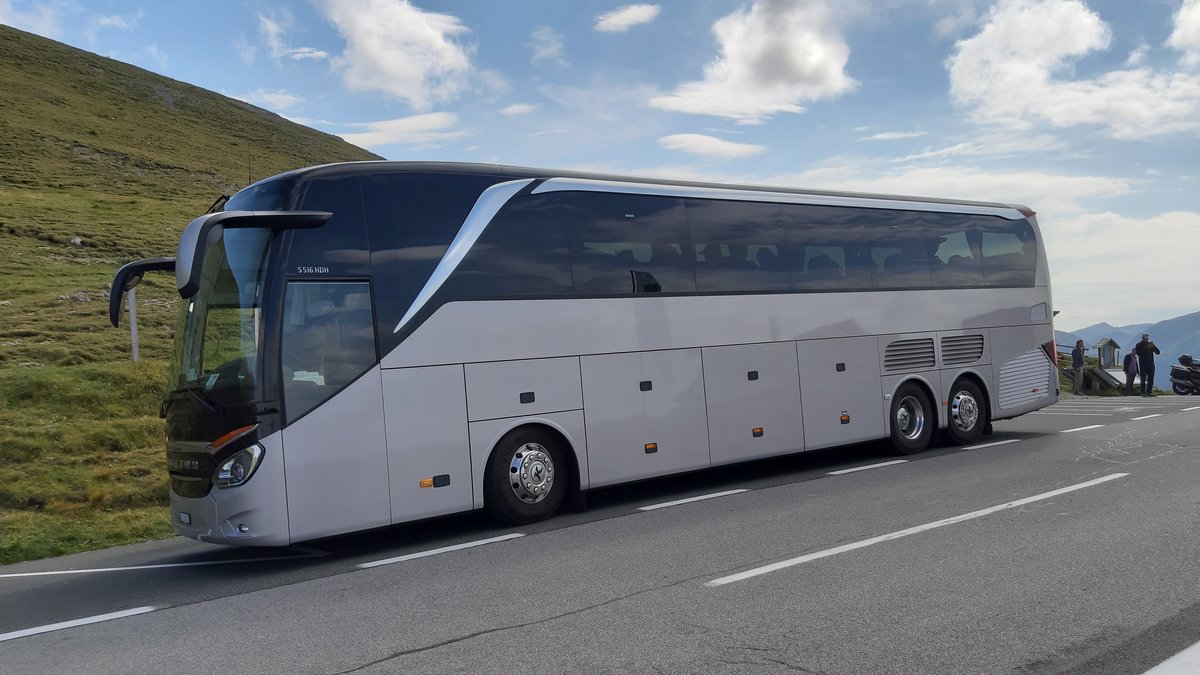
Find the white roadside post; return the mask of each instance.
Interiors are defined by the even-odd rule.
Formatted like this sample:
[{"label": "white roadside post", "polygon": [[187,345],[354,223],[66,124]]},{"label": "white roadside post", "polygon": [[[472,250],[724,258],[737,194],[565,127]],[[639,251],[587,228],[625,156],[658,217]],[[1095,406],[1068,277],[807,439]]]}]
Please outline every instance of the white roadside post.
[{"label": "white roadside post", "polygon": [[136,288],[131,288],[128,292],[128,305],[132,351],[132,361],[136,362],[140,362],[140,354],[137,327],[136,302]]}]

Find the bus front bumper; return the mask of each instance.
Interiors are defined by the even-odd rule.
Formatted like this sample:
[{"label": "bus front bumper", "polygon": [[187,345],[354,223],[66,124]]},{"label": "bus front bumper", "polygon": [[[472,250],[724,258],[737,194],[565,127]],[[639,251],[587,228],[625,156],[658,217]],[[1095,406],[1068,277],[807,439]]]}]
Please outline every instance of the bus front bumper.
[{"label": "bus front bumper", "polygon": [[170,494],[171,521],[175,530],[179,535],[210,543],[240,546],[286,546],[291,544],[289,530],[282,456],[282,448],[273,443],[263,443],[266,452],[261,464],[245,484],[225,489],[214,487],[205,497],[191,498],[179,496],[172,490]]}]

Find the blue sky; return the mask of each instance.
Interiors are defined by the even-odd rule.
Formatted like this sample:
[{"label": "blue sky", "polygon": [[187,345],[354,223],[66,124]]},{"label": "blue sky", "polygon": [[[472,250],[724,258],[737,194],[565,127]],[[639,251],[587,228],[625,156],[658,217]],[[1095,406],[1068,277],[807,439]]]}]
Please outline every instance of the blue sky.
[{"label": "blue sky", "polygon": [[669,177],[1017,202],[1037,210],[1050,260],[1059,328],[1157,321],[1200,309],[1200,254],[1179,265],[1182,249],[1200,250],[1200,0],[696,0],[637,4],[591,1],[328,0],[179,2],[0,0],[1,22],[244,100],[395,159],[476,161]]}]

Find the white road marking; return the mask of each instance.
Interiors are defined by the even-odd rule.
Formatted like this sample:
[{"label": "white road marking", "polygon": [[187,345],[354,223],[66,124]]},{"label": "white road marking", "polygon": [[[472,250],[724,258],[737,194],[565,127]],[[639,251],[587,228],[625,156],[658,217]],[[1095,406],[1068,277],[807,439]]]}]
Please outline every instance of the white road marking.
[{"label": "white road marking", "polygon": [[74,627],[97,623],[128,617],[155,611],[157,608],[150,606],[144,606],[136,608],[100,615],[78,619],[0,634],[0,642]]},{"label": "white road marking", "polygon": [[1138,421],[1152,418],[1162,416],[1161,412],[1155,414],[1151,414],[1139,417],[1131,418],[1131,421]]},{"label": "white road marking", "polygon": [[1092,425],[1074,428],[1061,431],[1061,433],[1069,433],[1103,427],[1105,425]]},{"label": "white road marking", "polygon": [[1037,415],[1051,415],[1074,416],[1100,416],[1111,417],[1112,413],[1093,413],[1071,412],[1049,412],[1038,411],[1030,414]]},{"label": "white road marking", "polygon": [[880,463],[829,472],[826,475],[841,475],[866,470],[904,463],[908,461],[901,459]]},{"label": "white road marking", "polygon": [[1130,475],[1127,473],[1116,473],[1092,480],[960,515],[863,540],[781,561],[712,580],[704,585],[714,587],[744,580],[819,559],[832,556],[873,545],[981,517],[1000,511],[1018,507],[1103,483]]},{"label": "white road marking", "polygon": [[747,489],[735,489],[721,492],[687,498],[664,503],[640,507],[638,511],[649,511],[677,505],[685,504],[720,497],[747,492]]},{"label": "white road marking", "polygon": [[1022,439],[1008,439],[994,442],[960,448],[963,450],[975,450],[1013,443],[1020,441]]},{"label": "white road marking", "polygon": [[310,552],[303,555],[268,557],[228,560],[204,561],[181,563],[169,563],[107,568],[78,569],[4,574],[0,574],[0,579],[7,578],[15,578],[115,572],[186,567],[237,564],[313,558],[328,555],[326,552],[309,549],[304,549]]},{"label": "white road marking", "polygon": [[1181,411],[1192,411],[1200,409],[1200,406],[1192,406],[1194,407],[1182,408]]},{"label": "white road marking", "polygon": [[475,547],[509,540],[525,536],[523,533],[512,533],[507,535],[449,546],[416,553],[360,564],[356,567],[363,569],[402,562]]},{"label": "white road marking", "polygon": [[1200,671],[1200,641],[1171,657],[1148,671],[1143,675],[1192,675]]}]

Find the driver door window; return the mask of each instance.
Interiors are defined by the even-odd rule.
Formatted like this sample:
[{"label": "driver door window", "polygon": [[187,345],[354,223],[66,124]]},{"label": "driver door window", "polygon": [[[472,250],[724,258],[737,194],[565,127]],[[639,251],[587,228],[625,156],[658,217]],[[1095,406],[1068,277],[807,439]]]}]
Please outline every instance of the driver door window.
[{"label": "driver door window", "polygon": [[288,423],[294,421],[332,396],[376,363],[375,343],[369,284],[365,282],[341,282],[319,283],[295,281],[289,283],[285,299],[284,322],[281,349],[282,353],[283,389]]}]

